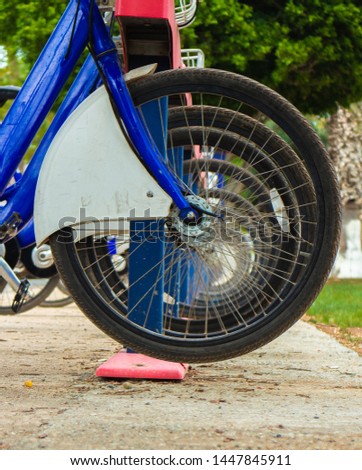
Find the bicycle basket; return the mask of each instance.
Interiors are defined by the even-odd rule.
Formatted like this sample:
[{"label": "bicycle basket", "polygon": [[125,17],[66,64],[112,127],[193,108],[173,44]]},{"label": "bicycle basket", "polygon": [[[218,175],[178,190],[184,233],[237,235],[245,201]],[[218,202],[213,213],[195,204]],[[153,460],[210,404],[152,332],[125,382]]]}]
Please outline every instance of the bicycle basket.
[{"label": "bicycle basket", "polygon": [[204,68],[205,66],[205,57],[204,52],[200,49],[182,49],[181,52],[181,58],[183,63],[186,67],[195,68]]},{"label": "bicycle basket", "polygon": [[176,0],[175,5],[175,12],[176,22],[179,28],[183,28],[188,26],[195,20],[198,4],[198,0]]}]

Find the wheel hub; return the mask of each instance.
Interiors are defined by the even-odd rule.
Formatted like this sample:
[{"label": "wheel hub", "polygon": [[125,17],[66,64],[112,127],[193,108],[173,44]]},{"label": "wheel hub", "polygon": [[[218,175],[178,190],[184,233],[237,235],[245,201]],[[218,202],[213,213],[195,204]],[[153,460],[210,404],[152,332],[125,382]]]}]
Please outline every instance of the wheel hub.
[{"label": "wheel hub", "polygon": [[197,247],[204,246],[210,242],[212,233],[210,229],[212,221],[212,217],[202,212],[204,211],[210,213],[214,212],[211,207],[204,198],[193,195],[190,195],[185,198],[193,208],[200,210],[201,214],[198,219],[182,219],[180,216],[180,212],[178,208],[173,208],[171,211],[171,222],[170,224],[173,235],[177,234],[181,242],[187,243],[188,246]]}]

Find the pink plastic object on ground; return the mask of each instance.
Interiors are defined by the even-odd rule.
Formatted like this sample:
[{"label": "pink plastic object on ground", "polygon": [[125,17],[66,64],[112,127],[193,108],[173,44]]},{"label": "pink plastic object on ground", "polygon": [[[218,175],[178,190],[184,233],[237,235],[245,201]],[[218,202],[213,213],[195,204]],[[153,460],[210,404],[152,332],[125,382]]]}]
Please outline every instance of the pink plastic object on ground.
[{"label": "pink plastic object on ground", "polygon": [[96,374],[97,376],[107,378],[153,379],[160,380],[183,380],[188,369],[188,364],[177,363],[160,360],[140,354],[121,351],[109,359],[97,369]]}]

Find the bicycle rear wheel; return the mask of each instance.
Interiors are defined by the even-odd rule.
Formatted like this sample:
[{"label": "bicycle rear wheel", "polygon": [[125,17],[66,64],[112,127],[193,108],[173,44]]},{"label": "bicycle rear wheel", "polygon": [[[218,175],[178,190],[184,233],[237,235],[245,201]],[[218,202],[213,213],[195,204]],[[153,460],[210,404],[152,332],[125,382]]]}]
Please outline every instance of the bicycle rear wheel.
[{"label": "bicycle rear wheel", "polygon": [[[36,307],[50,295],[59,281],[59,276],[54,273],[53,269],[47,271],[39,269],[38,273],[34,272],[36,269],[31,260],[32,258],[31,253],[34,246],[21,250],[14,238],[13,240],[7,243],[7,249],[13,262],[10,263],[15,272],[20,279],[25,278],[30,279],[31,285],[28,292],[29,296],[23,303],[20,311],[24,312]],[[15,292],[11,287],[4,279],[0,277],[0,315],[14,314],[12,308]],[[12,102],[16,97],[20,91],[20,87],[12,86],[0,86],[0,109],[8,102]],[[0,111],[0,124],[2,117],[6,114],[11,103],[7,104],[6,109]],[[49,277],[45,278],[43,273],[47,273]],[[31,272],[26,268],[32,266]],[[24,261],[23,257],[27,258]]]},{"label": "bicycle rear wheel", "polygon": [[[148,124],[148,105],[159,111],[167,164],[183,183],[187,196],[205,212],[197,223],[187,225],[179,219],[177,210],[173,207],[165,220],[145,222],[138,233],[134,224],[123,238],[107,233],[68,243],[70,229],[54,234],[51,243],[58,270],[74,299],[87,315],[107,334],[138,351],[168,360],[200,362],[220,360],[248,352],[272,340],[288,328],[302,315],[318,294],[328,275],[337,249],[340,223],[339,195],[334,171],[325,149],[309,125],[296,109],[273,91],[247,78],[222,71],[197,69],[165,72],[135,83],[130,86],[135,104]],[[154,264],[145,262],[143,270],[135,276],[132,265],[139,251],[145,250],[152,257],[150,239],[162,244],[163,255]],[[161,311],[160,323],[156,329],[150,322],[156,303]],[[136,290],[147,279],[147,288]],[[135,314],[141,303],[143,310]]]},{"label": "bicycle rear wheel", "polygon": [[73,303],[73,300],[69,293],[63,284],[61,280],[59,280],[52,292],[40,303],[40,306],[46,308],[57,308],[69,305],[69,304]]}]

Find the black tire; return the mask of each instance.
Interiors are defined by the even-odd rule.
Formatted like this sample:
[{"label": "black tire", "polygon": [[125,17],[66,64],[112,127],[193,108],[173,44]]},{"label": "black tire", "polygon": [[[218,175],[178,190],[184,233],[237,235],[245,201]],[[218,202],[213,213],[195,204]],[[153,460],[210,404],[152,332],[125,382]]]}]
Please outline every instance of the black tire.
[{"label": "black tire", "polygon": [[15,99],[21,88],[16,86],[0,86],[0,107],[1,107],[8,101],[12,101]]},{"label": "black tire", "polygon": [[40,307],[47,308],[57,308],[66,306],[74,302],[68,291],[65,287],[60,279],[56,286],[46,299],[40,303]]},{"label": "black tire", "polygon": [[[158,333],[127,319],[127,287],[115,295],[116,288],[127,284],[112,266],[111,258],[106,252],[100,253],[97,239],[82,241],[82,251],[78,243],[68,242],[72,238],[70,229],[52,235],[51,244],[58,271],[75,301],[90,319],[111,337],[140,352],[169,360],[199,362],[222,360],[251,351],[274,339],[298,320],[315,299],[325,282],[333,264],[338,245],[340,229],[340,204],[338,187],[333,166],[322,144],[308,123],[292,105],[273,91],[248,78],[222,71],[202,69],[187,69],[161,73],[134,83],[130,87],[136,106],[165,96],[169,96],[169,106],[168,145],[171,149],[183,144],[186,154],[201,143],[207,149],[221,149],[233,160],[225,163],[208,160],[213,172],[227,181],[226,189],[214,190],[211,199],[219,209],[229,203],[238,210],[237,221],[244,219],[243,211],[248,202],[261,214],[259,222],[266,217],[272,226],[272,240],[263,252],[253,239],[247,256],[253,265],[242,273],[241,262],[235,261],[232,273],[225,283],[225,293],[218,299],[214,282],[207,301],[198,293],[188,306],[180,302],[183,314],[176,319],[164,312],[164,331]],[[229,184],[230,171],[243,176],[242,191]],[[200,181],[204,163],[186,163],[191,174],[197,173]],[[252,299],[242,302],[247,284],[253,293]],[[206,305],[217,302],[213,316],[208,314]],[[244,153],[233,153],[241,141]],[[193,106],[183,107],[188,98],[191,94]],[[238,230],[248,232],[249,227],[242,222]],[[236,254],[235,241],[228,255]],[[176,234],[172,242],[176,246],[180,239]],[[235,154],[241,161],[235,169]],[[232,297],[232,304],[226,303],[227,296]],[[197,250],[194,240],[190,250]],[[263,239],[259,237],[257,242],[263,244]],[[268,275],[262,274],[266,266]],[[222,239],[223,247],[229,246]],[[288,219],[285,228],[283,219]],[[274,203],[274,198],[282,202]],[[264,136],[264,143],[259,141]]]}]

